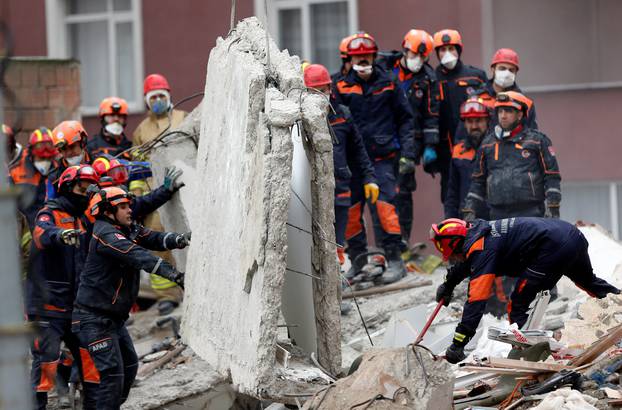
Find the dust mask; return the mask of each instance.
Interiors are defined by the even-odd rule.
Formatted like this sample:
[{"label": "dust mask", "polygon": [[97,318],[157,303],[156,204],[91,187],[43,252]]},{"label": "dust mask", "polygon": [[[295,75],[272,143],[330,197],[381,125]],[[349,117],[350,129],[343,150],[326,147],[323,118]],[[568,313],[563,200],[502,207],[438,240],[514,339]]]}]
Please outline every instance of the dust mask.
[{"label": "dust mask", "polygon": [[80,164],[83,158],[83,154],[80,154],[75,156],[69,157],[66,158],[66,162],[67,162],[69,166],[75,166]]},{"label": "dust mask", "polygon": [[42,175],[47,176],[50,170],[51,164],[51,160],[41,160],[37,161],[34,161],[34,166]]},{"label": "dust mask", "polygon": [[494,83],[498,86],[505,89],[513,85],[515,81],[515,74],[508,70],[495,70],[494,77]]},{"label": "dust mask", "polygon": [[441,60],[441,64],[446,68],[450,70],[452,70],[456,65],[458,61],[458,57],[453,54],[453,53],[449,52],[445,52]]},{"label": "dust mask", "polygon": [[422,58],[418,55],[416,57],[412,58],[407,58],[406,61],[406,65],[409,70],[414,73],[415,73],[419,72],[424,62]]},{"label": "dust mask", "polygon": [[373,66],[371,65],[362,66],[360,65],[354,64],[352,67],[357,73],[363,75],[367,75],[371,74],[373,70]]},{"label": "dust mask", "polygon": [[124,129],[123,125],[117,122],[116,122],[105,125],[105,130],[110,134],[117,136],[121,135],[123,133]]}]

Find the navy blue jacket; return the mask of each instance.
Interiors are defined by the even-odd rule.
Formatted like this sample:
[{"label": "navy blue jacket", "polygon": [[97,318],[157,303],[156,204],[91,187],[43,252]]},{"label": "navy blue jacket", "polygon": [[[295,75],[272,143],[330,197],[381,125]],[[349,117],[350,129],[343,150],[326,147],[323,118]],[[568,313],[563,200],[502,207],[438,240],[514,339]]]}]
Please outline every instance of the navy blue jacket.
[{"label": "navy blue jacket", "polygon": [[[123,133],[118,141],[111,137],[105,136],[102,129],[100,133],[95,135],[88,140],[86,148],[89,155],[93,159],[106,154],[116,157],[120,153],[127,150],[132,147],[132,144]],[[129,153],[126,152],[121,158],[129,159]]]},{"label": "navy blue jacket", "polygon": [[[462,218],[462,210],[464,209],[465,201],[467,195],[471,184],[471,178],[475,165],[476,149],[471,146],[468,139],[456,143],[453,148],[452,156],[449,175],[447,195],[444,204],[445,218]],[[488,209],[485,203],[481,202],[476,202],[474,211],[476,218],[488,219],[489,215]]]},{"label": "navy blue jacket", "polygon": [[173,266],[151,253],[147,249],[159,251],[177,248],[176,234],[168,232],[154,232],[140,225],[133,225],[131,229],[115,225],[108,220],[98,219],[94,223],[92,238],[89,245],[89,253],[82,273],[75,303],[76,308],[84,309],[117,320],[126,320],[138,295],[141,269],[152,274],[156,274],[174,281],[178,273]]},{"label": "navy blue jacket", "polygon": [[174,193],[170,191],[163,186],[161,186],[145,195],[134,198],[131,204],[132,214],[132,218],[136,220],[141,220],[156,210],[170,200]]},{"label": "navy blue jacket", "polygon": [[496,131],[488,134],[484,139],[478,151],[470,188],[466,199],[465,208],[474,209],[478,206],[477,202],[486,202],[489,207],[522,209],[527,207],[544,205],[544,201],[560,204],[561,200],[561,193],[560,186],[561,176],[551,141],[542,133],[536,130],[519,127],[508,137],[504,138],[496,136]]},{"label": "navy blue jacket", "polygon": [[360,133],[352,118],[349,109],[342,105],[334,104],[335,114],[331,110],[329,114],[328,119],[334,139],[333,144],[334,176],[336,180],[349,181],[353,178],[360,180],[365,184],[375,181],[374,169],[366,150]]},{"label": "navy blue jacket", "polygon": [[[77,210],[69,199],[64,196],[60,196],[55,199],[47,202],[43,208],[37,213],[33,234],[26,286],[26,304],[27,314],[48,317],[70,318],[76,291],[79,283],[80,274],[87,256],[90,227],[82,210]],[[66,245],[61,239],[61,232],[67,229],[77,229],[81,231],[77,246]]]},{"label": "navy blue jacket", "polygon": [[439,86],[439,91],[438,96],[440,103],[439,131],[440,137],[440,145],[445,147],[446,152],[450,153],[450,148],[458,141],[455,137],[457,128],[460,123],[460,107],[470,94],[481,87],[487,80],[485,72],[478,68],[464,64],[459,60],[454,69],[449,70],[440,64],[436,69],[436,75]]},{"label": "navy blue jacket", "polygon": [[414,159],[418,158],[421,150],[414,138],[414,115],[405,94],[382,68],[376,65],[369,80],[364,82],[352,68],[344,78],[337,82],[335,96],[337,102],[349,108],[362,136],[368,153],[372,161],[382,159],[398,153],[403,157]]}]

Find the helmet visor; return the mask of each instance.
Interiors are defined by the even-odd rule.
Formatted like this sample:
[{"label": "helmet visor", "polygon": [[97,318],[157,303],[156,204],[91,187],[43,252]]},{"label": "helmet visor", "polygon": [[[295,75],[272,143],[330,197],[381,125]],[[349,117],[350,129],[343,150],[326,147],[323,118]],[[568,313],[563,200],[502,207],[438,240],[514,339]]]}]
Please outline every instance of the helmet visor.
[{"label": "helmet visor", "polygon": [[118,166],[113,168],[108,171],[107,176],[111,177],[115,185],[124,185],[127,183],[128,179],[128,174],[127,169],[123,166]]}]

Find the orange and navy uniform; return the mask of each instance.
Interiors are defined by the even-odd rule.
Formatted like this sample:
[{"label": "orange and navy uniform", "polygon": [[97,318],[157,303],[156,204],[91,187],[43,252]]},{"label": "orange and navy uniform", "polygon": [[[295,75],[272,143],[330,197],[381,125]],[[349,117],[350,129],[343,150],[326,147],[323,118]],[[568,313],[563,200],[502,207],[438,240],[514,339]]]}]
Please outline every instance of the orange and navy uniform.
[{"label": "orange and navy uniform", "polygon": [[[56,167],[49,173],[46,194],[48,200],[56,198],[57,196],[56,188],[57,188],[59,178],[62,174],[69,166],[65,159],[61,158],[58,162]],[[81,164],[91,164],[91,158],[85,149],[84,154],[84,157]]]},{"label": "orange and navy uniform", "polygon": [[453,145],[457,143],[456,131],[460,123],[460,107],[470,94],[481,87],[487,80],[485,72],[478,68],[463,63],[459,60],[454,68],[449,70],[440,64],[436,69],[436,76],[438,84],[439,116],[439,145],[437,151],[438,158],[435,169],[431,167],[431,171],[441,173],[441,200],[445,201],[451,156],[453,149]]},{"label": "orange and navy uniform", "polygon": [[132,144],[123,133],[118,139],[110,136],[106,136],[102,130],[100,133],[95,135],[88,140],[86,148],[90,158],[96,158],[101,156],[110,155],[115,157],[122,152],[126,152],[120,156],[122,158],[130,160],[130,155],[128,150],[132,147]]},{"label": "orange and navy uniform", "polygon": [[478,151],[470,188],[465,203],[465,209],[474,209],[484,203],[488,205],[491,219],[498,219],[513,216],[544,216],[545,201],[559,204],[561,200],[561,191],[560,187],[561,177],[553,146],[549,138],[539,131],[519,126],[507,136],[499,135],[499,127],[485,137]]},{"label": "orange and navy uniform", "polygon": [[[453,148],[448,185],[447,195],[444,204],[445,218],[461,218],[466,196],[467,196],[471,182],[471,178],[475,164],[476,148],[471,146],[469,139],[466,139],[457,143]],[[477,203],[478,207],[474,210],[476,218],[488,219],[488,210],[485,203]]]},{"label": "orange and navy uniform", "polygon": [[43,175],[35,168],[32,157],[26,149],[23,154],[9,166],[9,179],[11,183],[20,189],[17,203],[18,209],[25,217],[31,231],[34,229],[35,217],[44,204],[46,199],[46,188],[48,177]]},{"label": "orange and navy uniform", "polygon": [[552,289],[562,276],[566,275],[578,286],[592,296],[603,298],[609,293],[619,293],[618,289],[594,275],[587,250],[588,242],[580,231],[573,225],[562,220],[547,218],[522,218],[518,217],[491,221],[475,220],[468,230],[462,250],[466,255],[470,268],[462,271],[469,275],[468,298],[465,304],[462,319],[456,330],[457,334],[472,337],[482,317],[487,301],[493,295],[493,285],[498,277],[503,276],[517,277],[517,282],[513,290],[507,307],[510,322],[522,327],[527,319],[529,305],[540,291]]}]

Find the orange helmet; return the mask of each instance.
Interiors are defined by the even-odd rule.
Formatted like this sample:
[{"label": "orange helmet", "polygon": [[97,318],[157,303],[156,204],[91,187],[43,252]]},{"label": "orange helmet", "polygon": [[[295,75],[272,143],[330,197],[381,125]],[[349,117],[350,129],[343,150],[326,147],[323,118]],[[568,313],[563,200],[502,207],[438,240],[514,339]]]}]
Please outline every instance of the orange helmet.
[{"label": "orange helmet", "polygon": [[485,118],[490,116],[490,114],[487,107],[480,98],[473,96],[475,97],[470,97],[461,105],[460,110],[460,119],[473,118]]},{"label": "orange helmet", "polygon": [[374,54],[378,52],[378,47],[376,42],[374,38],[370,35],[366,33],[357,33],[349,38],[349,40],[347,43],[347,56],[357,55]]},{"label": "orange helmet", "polygon": [[41,127],[33,131],[29,138],[28,146],[31,154],[38,157],[45,158],[52,158],[56,156],[58,152],[54,147],[54,143],[52,133],[47,127]]},{"label": "orange helmet", "polygon": [[497,93],[496,101],[494,105],[495,109],[499,107],[509,107],[514,108],[519,111],[524,111],[522,112],[526,115],[533,104],[532,100],[520,93],[515,91],[506,91],[508,92]]},{"label": "orange helmet", "polygon": [[304,73],[304,78],[305,86],[315,88],[331,84],[332,83],[330,75],[327,69],[323,65],[319,64],[310,64],[305,68]]},{"label": "orange helmet", "polygon": [[404,37],[402,44],[402,48],[407,49],[415,53],[420,53],[424,58],[428,56],[431,52],[433,48],[433,40],[432,36],[423,30],[411,29]]},{"label": "orange helmet", "polygon": [[129,177],[127,169],[120,161],[114,158],[98,157],[93,161],[92,166],[100,177],[111,177],[110,181],[102,180],[100,186],[115,186],[127,184]]},{"label": "orange helmet", "polygon": [[106,115],[128,115],[128,106],[127,101],[119,97],[107,97],[100,103],[99,112],[99,116],[102,117]]},{"label": "orange helmet", "polygon": [[344,60],[345,60],[349,59],[348,52],[348,45],[349,41],[356,35],[351,35],[344,37],[341,41],[339,47],[340,58]]},{"label": "orange helmet", "polygon": [[449,218],[437,224],[432,224],[430,231],[430,239],[435,245],[438,251],[442,253],[443,260],[448,260],[451,255],[460,251],[468,230],[468,223],[463,220],[455,218]]},{"label": "orange helmet", "polygon": [[53,133],[53,138],[55,147],[60,150],[64,149],[66,147],[79,142],[84,147],[86,144],[88,136],[82,124],[78,121],[71,120],[69,121],[63,121],[54,128]]},{"label": "orange helmet", "polygon": [[88,209],[93,217],[100,215],[107,211],[112,211],[112,208],[123,203],[131,203],[134,196],[125,189],[121,187],[106,187],[99,190],[91,199],[89,203]]},{"label": "orange helmet", "polygon": [[82,164],[81,165],[71,166],[66,169],[61,175],[57,183],[59,192],[69,192],[75,184],[81,181],[86,181],[97,185],[99,181],[99,177],[93,168],[90,165]]},{"label": "orange helmet", "polygon": [[514,50],[507,48],[502,48],[497,50],[493,56],[491,63],[491,67],[499,63],[507,63],[516,66],[517,70],[519,69],[519,58],[518,54]]},{"label": "orange helmet", "polygon": [[463,45],[460,33],[458,31],[450,29],[445,29],[439,31],[435,33],[433,38],[434,44],[435,49],[445,45],[454,45],[462,48]]}]

